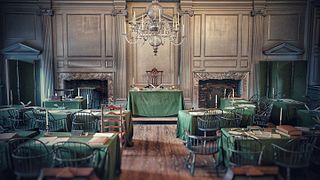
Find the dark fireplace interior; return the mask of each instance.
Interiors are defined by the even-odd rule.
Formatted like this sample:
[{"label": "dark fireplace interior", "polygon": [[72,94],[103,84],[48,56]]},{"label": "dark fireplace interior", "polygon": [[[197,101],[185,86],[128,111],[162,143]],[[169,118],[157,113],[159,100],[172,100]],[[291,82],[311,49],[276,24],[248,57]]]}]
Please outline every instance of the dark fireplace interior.
[{"label": "dark fireplace interior", "polygon": [[199,107],[202,108],[211,108],[215,107],[215,98],[217,94],[217,104],[219,104],[220,98],[223,98],[224,96],[228,97],[232,97],[232,91],[234,88],[234,96],[236,97],[240,97],[242,92],[241,91],[241,80],[225,79],[220,80],[216,79],[211,79],[207,80],[200,80],[199,83]]},{"label": "dark fireplace interior", "polygon": [[89,97],[90,101],[89,100],[89,105],[88,107],[92,109],[96,109],[100,108],[100,105],[103,104],[107,103],[108,99],[108,85],[107,80],[71,80],[67,81],[64,81],[65,89],[74,89],[72,96],[75,97],[78,95],[78,88],[80,88],[80,97],[81,95],[84,99],[85,98]]}]

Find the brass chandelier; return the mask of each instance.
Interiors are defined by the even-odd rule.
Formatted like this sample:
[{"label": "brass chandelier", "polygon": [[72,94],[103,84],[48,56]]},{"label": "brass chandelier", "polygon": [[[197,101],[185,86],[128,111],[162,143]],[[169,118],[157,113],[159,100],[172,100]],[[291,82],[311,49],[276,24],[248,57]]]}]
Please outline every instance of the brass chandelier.
[{"label": "brass chandelier", "polygon": [[[131,44],[142,43],[143,46],[147,41],[153,48],[153,52],[156,57],[158,50],[158,46],[164,45],[166,40],[167,40],[174,45],[181,45],[185,36],[184,35],[184,25],[181,25],[180,20],[179,13],[174,15],[172,17],[167,15],[163,13],[163,9],[158,0],[153,0],[151,4],[148,7],[145,13],[141,15],[137,18],[135,12],[133,14],[133,18],[128,24],[129,34],[126,33],[126,30],[123,34],[127,42]],[[181,30],[181,35],[179,35]]]}]

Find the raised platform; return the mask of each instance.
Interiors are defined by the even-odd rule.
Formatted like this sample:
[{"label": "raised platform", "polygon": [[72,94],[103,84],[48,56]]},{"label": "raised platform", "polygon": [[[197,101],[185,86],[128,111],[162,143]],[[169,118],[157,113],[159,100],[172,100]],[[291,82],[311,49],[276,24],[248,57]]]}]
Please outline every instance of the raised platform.
[{"label": "raised platform", "polygon": [[158,122],[156,121],[163,122],[175,122],[177,121],[177,117],[132,117],[132,121],[135,122]]}]

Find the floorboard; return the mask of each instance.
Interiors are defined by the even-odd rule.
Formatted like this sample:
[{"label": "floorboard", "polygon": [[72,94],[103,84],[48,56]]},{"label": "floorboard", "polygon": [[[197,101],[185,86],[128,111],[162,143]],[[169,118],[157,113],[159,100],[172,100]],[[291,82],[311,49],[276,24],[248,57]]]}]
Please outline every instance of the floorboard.
[{"label": "floorboard", "polygon": [[210,156],[202,156],[197,159],[197,164],[201,166],[196,168],[194,176],[192,177],[189,172],[184,166],[184,158],[187,156],[188,152],[182,142],[182,141],[176,138],[176,125],[168,125],[164,124],[160,125],[140,124],[134,124],[134,146],[132,147],[124,148],[122,156],[122,172],[120,176],[120,180],[141,180],[145,179],[160,180],[187,180],[191,179],[195,180],[214,179],[223,179],[218,177],[217,177],[212,164],[212,160]]}]

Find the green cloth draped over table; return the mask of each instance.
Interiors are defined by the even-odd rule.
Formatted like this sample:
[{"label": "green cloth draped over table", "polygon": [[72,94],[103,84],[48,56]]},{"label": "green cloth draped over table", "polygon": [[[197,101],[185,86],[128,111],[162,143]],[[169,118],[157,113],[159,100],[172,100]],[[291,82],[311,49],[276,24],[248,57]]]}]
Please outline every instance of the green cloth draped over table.
[{"label": "green cloth draped over table", "polygon": [[184,102],[183,95],[182,91],[178,90],[148,90],[136,91],[130,90],[129,92],[128,99],[127,110],[131,111],[133,116],[144,116],[155,117],[172,116],[176,116],[180,110],[184,110]]},{"label": "green cloth draped over table", "polygon": [[293,126],[297,125],[297,110],[303,109],[307,109],[305,108],[305,104],[303,102],[297,101],[290,99],[281,99],[277,100],[274,100],[273,103],[273,107],[271,115],[271,119],[270,121],[274,124],[279,125],[280,114],[280,110],[282,107],[282,124],[295,125]]},{"label": "green cloth draped over table", "polygon": [[43,106],[46,108],[57,108],[54,106],[55,104],[58,105],[60,107],[65,107],[67,109],[86,109],[87,107],[87,103],[86,99],[74,99],[70,100],[61,100],[63,101],[47,100],[43,101]]},{"label": "green cloth draped over table", "polygon": [[[90,146],[94,149],[98,151],[97,161],[95,169],[97,174],[101,179],[106,180],[106,179],[111,180],[115,180],[120,173],[121,171],[121,161],[120,142],[118,134],[114,133],[111,137],[108,137],[108,140],[106,144],[90,144]],[[89,134],[86,138],[86,136],[71,136],[71,133],[67,132],[54,132],[49,135],[53,137],[68,138],[68,141],[78,141],[82,142],[87,143],[93,138]],[[50,151],[52,148],[52,144],[46,143],[46,145],[49,149]],[[38,136],[34,138],[40,139],[44,137],[43,133]]]},{"label": "green cloth draped over table", "polygon": [[313,127],[316,123],[313,119],[314,118],[317,116],[319,116],[320,118],[320,111],[316,111],[302,110],[297,110],[297,126],[309,127]]},{"label": "green cloth draped over table", "polygon": [[[180,110],[178,114],[177,125],[176,133],[176,137],[182,139],[182,140],[186,140],[185,133],[185,131],[189,132],[189,134],[194,135],[202,135],[203,137],[203,132],[198,129],[197,120],[198,117],[200,117],[204,116],[205,110],[198,110],[193,111],[185,110]],[[222,113],[222,111],[218,112],[217,113],[217,114]],[[211,133],[207,134],[210,135],[210,134]]]},{"label": "green cloth draped over table", "polygon": [[[281,138],[259,138],[259,139],[265,147],[262,156],[261,165],[269,165],[273,164],[273,151],[271,143],[272,144],[282,145],[285,143],[289,140],[289,138],[284,136],[281,136]],[[218,159],[221,163],[222,160],[225,166],[225,167],[229,167],[229,162],[227,157],[228,143],[228,138],[231,138],[229,142],[230,142],[229,147],[235,146],[233,145],[235,139],[233,138],[235,137],[230,134],[229,135],[230,128],[222,128],[221,131],[221,139],[219,143],[219,150]],[[241,146],[246,146],[246,144],[251,142],[253,140],[245,139],[237,139],[237,142],[241,142]]]},{"label": "green cloth draped over table", "polygon": [[251,102],[247,100],[241,99],[231,99],[221,98],[220,101],[220,109],[222,109],[224,111],[232,111],[230,110],[236,109],[236,111],[243,109],[243,116],[242,120],[240,124],[241,127],[246,127],[246,126],[251,124],[251,120],[256,111],[256,109],[255,105]]}]

